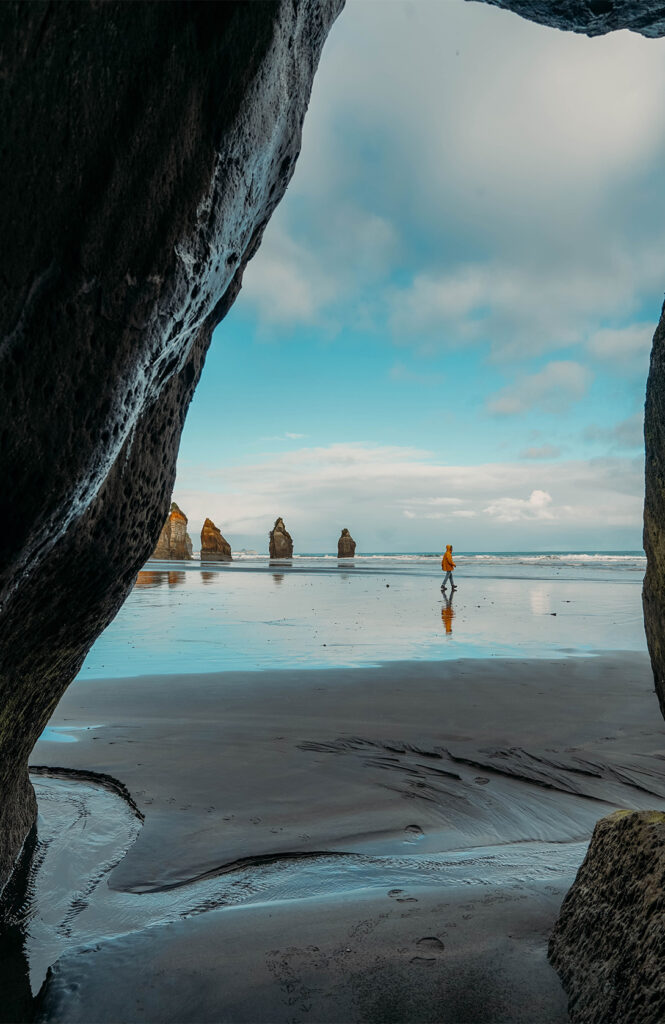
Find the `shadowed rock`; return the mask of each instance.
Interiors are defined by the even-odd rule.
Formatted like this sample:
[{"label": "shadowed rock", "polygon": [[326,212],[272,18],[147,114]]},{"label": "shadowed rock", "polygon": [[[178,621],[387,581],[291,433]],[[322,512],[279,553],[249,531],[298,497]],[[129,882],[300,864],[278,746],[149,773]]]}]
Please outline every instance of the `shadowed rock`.
[{"label": "shadowed rock", "polygon": [[200,557],[202,561],[232,561],[232,556],[231,545],[225,540],[220,531],[210,519],[206,518],[201,531],[201,538]]},{"label": "shadowed rock", "polygon": [[5,244],[0,255],[0,476],[0,637],[0,887],[35,817],[35,800],[26,769],[29,752],[96,637],[115,615],[156,542],[168,511],[180,434],[213,330],[237,297],[245,267],[289,181],[300,147],[300,132],[321,47],[343,0],[279,0],[263,3],[97,3],[64,1],[59,3],[0,3],[0,116],[4,147],[0,170],[0,228]]},{"label": "shadowed rock", "polygon": [[291,536],[286,530],[283,519],[280,516],[275,522],[274,527],[269,536],[269,554],[271,559],[280,559],[291,558],[293,555],[293,542]]},{"label": "shadowed rock", "polygon": [[627,29],[653,38],[665,35],[665,8],[661,0],[555,0],[482,0],[487,3],[513,12],[526,19],[545,25],[591,36],[598,36],[620,29]]},{"label": "shadowed rock", "polygon": [[187,531],[187,518],[175,502],[172,502],[170,512],[160,534],[157,545],[151,557],[155,559],[176,560],[187,560],[192,558],[192,544]]},{"label": "shadowed rock", "polygon": [[597,823],[587,854],[565,899],[549,947],[549,957],[560,976],[569,998],[569,1013],[574,1024],[619,1024],[630,1021],[646,1024],[661,1024],[665,1017],[665,987],[663,983],[663,951],[665,927],[665,895],[662,887],[665,874],[665,813],[618,811]]},{"label": "shadowed rock", "polygon": [[341,533],[338,543],[338,558],[351,558],[355,555],[356,543],[351,536],[348,529],[344,528]]}]

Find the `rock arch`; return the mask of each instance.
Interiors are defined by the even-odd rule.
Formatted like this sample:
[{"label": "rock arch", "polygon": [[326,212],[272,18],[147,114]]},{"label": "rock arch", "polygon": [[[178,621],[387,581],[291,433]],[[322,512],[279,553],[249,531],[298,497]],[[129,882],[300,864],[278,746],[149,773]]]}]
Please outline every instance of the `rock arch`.
[{"label": "rock arch", "polygon": [[[180,434],[212,333],[239,293],[244,267],[258,247],[266,223],[285,190],[298,154],[301,126],[324,39],[344,0],[279,0],[263,3],[87,3],[28,4],[12,0],[0,5],[0,57],[5,74],[0,102],[2,126],[0,304],[0,636],[0,886],[4,883],[34,821],[36,809],[26,763],[35,741],[96,637],[114,616],[155,544],[168,510]],[[661,707],[665,707],[665,554],[664,321],[656,332],[647,396],[645,541],[649,562],[645,588],[645,620]],[[652,36],[665,35],[662,7],[653,0],[615,3],[610,0],[489,0],[531,19],[591,35],[626,27]],[[126,541],[120,548],[111,540],[122,532]]]}]

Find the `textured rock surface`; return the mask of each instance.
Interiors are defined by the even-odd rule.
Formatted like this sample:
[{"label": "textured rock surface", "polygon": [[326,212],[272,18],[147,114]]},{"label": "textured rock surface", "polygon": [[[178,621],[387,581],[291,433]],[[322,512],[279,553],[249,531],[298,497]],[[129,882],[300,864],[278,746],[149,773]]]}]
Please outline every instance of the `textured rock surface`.
[{"label": "textured rock surface", "polygon": [[645,629],[654,675],[655,685],[662,713],[665,717],[665,305],[653,341],[650,369],[648,378],[645,411],[645,491],[643,543],[647,558],[647,569],[644,581],[643,604]]},{"label": "textured rock surface", "polygon": [[639,812],[619,811],[597,822],[587,855],[565,900],[549,948],[550,960],[558,972],[569,997],[569,1013],[574,1024],[661,1024],[665,1019],[665,986],[663,982],[665,955],[665,814],[660,812]]},{"label": "textured rock surface", "polygon": [[293,541],[285,526],[283,519],[280,516],[275,522],[274,527],[269,536],[269,552],[270,558],[275,559],[291,558],[293,554]]},{"label": "textured rock surface", "polygon": [[225,540],[220,531],[210,519],[206,518],[201,531],[201,541],[200,554],[201,560],[232,561],[232,556],[231,545]]},{"label": "textured rock surface", "polygon": [[0,863],[1,886],[36,813],[26,767],[29,751],[95,638],[114,616],[156,542],[169,505],[180,433],[213,330],[238,295],[243,271],[289,181],[300,147],[300,131],[320,50],[342,0],[259,3],[6,2],[0,5],[1,124],[0,227],[5,244],[0,254],[0,518]]},{"label": "textured rock surface", "polygon": [[628,29],[649,37],[659,37],[665,35],[665,7],[661,0],[555,0],[487,0],[482,1],[511,11],[524,18],[548,26],[594,36],[601,35],[619,29]]},{"label": "textured rock surface", "polygon": [[155,549],[151,557],[155,559],[178,560],[187,560],[192,558],[192,543],[187,532],[187,517],[175,502],[172,502],[170,512],[162,529]]},{"label": "textured rock surface", "polygon": [[341,533],[338,543],[338,558],[349,558],[354,556],[356,547],[356,543],[351,536],[348,529],[344,528]]}]

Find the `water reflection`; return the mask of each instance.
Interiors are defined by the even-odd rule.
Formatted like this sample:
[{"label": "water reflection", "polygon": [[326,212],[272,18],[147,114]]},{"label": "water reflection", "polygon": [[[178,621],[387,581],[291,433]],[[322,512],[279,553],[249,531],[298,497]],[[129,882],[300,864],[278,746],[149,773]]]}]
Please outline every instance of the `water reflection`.
[{"label": "water reflection", "polygon": [[212,583],[217,575],[215,572],[207,571],[201,571],[201,579],[204,584],[208,584]]},{"label": "water reflection", "polygon": [[444,603],[441,612],[442,621],[445,629],[445,633],[448,635],[452,634],[452,622],[455,613],[452,606],[453,596],[451,592],[450,597],[444,595]]},{"label": "water reflection", "polygon": [[541,585],[529,588],[529,600],[532,614],[537,615],[545,615],[551,613],[551,602],[549,589]]},{"label": "water reflection", "polygon": [[173,571],[155,570],[143,570],[138,573],[135,583],[135,587],[142,588],[154,588],[160,586],[167,581],[169,587],[174,587],[183,584],[186,580],[186,573],[182,570]]},{"label": "water reflection", "polygon": [[164,573],[163,571],[141,570],[138,574],[135,584],[136,587],[154,587],[159,586],[163,581]]},{"label": "water reflection", "polygon": [[284,579],[284,574],[282,573],[273,573],[272,576],[274,581],[277,585],[281,585]]}]

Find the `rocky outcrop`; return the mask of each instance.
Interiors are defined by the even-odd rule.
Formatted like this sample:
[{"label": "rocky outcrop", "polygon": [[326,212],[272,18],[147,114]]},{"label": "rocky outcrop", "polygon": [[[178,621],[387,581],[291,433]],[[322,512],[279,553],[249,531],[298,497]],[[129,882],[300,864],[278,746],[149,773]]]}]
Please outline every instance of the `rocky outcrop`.
[{"label": "rocky outcrop", "polygon": [[188,519],[175,502],[172,502],[170,512],[160,534],[157,545],[151,557],[153,559],[178,560],[190,560],[192,556],[192,543],[187,531]]},{"label": "rocky outcrop", "polygon": [[661,712],[665,715],[665,304],[654,336],[646,394],[645,415],[645,491],[643,544],[648,559],[643,588],[643,606],[645,630]]},{"label": "rocky outcrop", "polygon": [[220,531],[210,519],[206,518],[201,531],[201,540],[200,555],[201,561],[232,561],[232,553],[230,544],[225,540]]},{"label": "rocky outcrop", "polygon": [[569,998],[569,1012],[573,1024],[661,1024],[665,1019],[665,985],[663,981],[663,954],[665,927],[665,813],[618,811],[597,823],[587,854],[573,885],[565,898],[549,947],[549,958],[560,976]]},{"label": "rocky outcrop", "polygon": [[96,637],[115,615],[156,542],[168,510],[180,433],[214,327],[223,318],[240,290],[243,271],[291,177],[300,146],[301,127],[322,45],[343,1],[163,3],[84,2],[28,3],[0,3],[0,120],[5,147],[0,165],[0,229],[5,242],[0,253],[0,478],[0,779],[0,888],[35,817],[35,802],[26,769],[29,752]]},{"label": "rocky outcrop", "polygon": [[338,558],[351,558],[355,555],[356,543],[351,536],[348,529],[343,528],[338,543]]},{"label": "rocky outcrop", "polygon": [[483,0],[491,5],[512,11],[524,18],[541,24],[592,36],[596,36],[620,29],[627,29],[653,38],[665,35],[665,10],[661,0],[556,0]]},{"label": "rocky outcrop", "polygon": [[275,522],[274,527],[269,536],[269,555],[271,559],[287,559],[293,557],[293,541],[286,529],[283,519],[280,516]]}]

